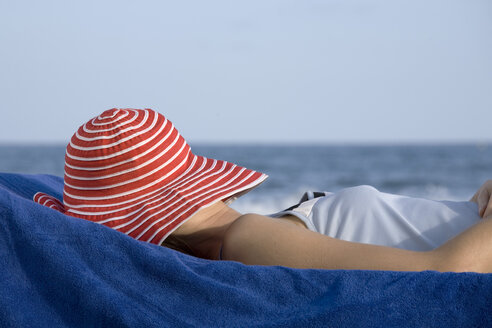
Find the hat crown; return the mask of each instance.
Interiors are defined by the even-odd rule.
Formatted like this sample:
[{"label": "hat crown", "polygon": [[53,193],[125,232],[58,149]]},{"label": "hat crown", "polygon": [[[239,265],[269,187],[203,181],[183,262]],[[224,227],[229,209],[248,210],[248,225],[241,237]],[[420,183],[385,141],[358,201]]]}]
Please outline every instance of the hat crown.
[{"label": "hat crown", "polygon": [[166,184],[186,169],[192,154],[189,146],[170,121],[161,114],[149,109],[121,109],[113,108],[90,120],[79,128],[72,137],[66,151],[65,164],[65,180],[64,199],[69,196],[71,205],[83,202],[88,198],[106,196],[124,197],[131,192],[143,192],[148,188],[153,188],[157,184]]},{"label": "hat crown", "polygon": [[115,117],[120,111],[120,109],[114,108],[107,110],[102,113],[98,118],[102,120],[102,119],[106,119]]}]

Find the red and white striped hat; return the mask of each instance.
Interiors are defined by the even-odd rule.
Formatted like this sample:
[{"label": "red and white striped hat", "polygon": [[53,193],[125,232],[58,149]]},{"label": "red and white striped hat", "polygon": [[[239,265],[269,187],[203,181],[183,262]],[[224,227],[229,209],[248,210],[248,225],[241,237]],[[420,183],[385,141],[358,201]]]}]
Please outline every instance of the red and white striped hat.
[{"label": "red and white striped hat", "polygon": [[118,109],[114,108],[106,111],[82,125],[74,135],[66,148],[63,203],[52,196],[39,192],[34,195],[34,201],[69,215],[102,224],[124,233],[136,239],[160,245],[169,235],[201,208],[208,206],[220,200],[227,201],[237,197],[255,187],[265,180],[267,175],[224,161],[207,158],[193,154],[189,146],[170,121],[160,114],[150,109]]}]

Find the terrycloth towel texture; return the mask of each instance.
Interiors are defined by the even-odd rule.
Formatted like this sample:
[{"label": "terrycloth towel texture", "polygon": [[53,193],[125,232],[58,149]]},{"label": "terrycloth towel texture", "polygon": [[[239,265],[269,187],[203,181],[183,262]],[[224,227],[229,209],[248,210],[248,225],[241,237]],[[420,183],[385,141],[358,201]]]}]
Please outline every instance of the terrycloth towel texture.
[{"label": "terrycloth towel texture", "polygon": [[403,272],[324,270],[305,270],[280,267],[247,266],[231,261],[210,261],[191,257],[169,249],[135,240],[119,232],[95,223],[67,216],[32,202],[32,195],[39,190],[61,198],[62,179],[54,176],[34,175],[0,174],[0,327],[48,327],[69,326],[92,327],[126,326],[139,327],[412,327],[492,327],[492,274],[423,272],[419,273]]}]

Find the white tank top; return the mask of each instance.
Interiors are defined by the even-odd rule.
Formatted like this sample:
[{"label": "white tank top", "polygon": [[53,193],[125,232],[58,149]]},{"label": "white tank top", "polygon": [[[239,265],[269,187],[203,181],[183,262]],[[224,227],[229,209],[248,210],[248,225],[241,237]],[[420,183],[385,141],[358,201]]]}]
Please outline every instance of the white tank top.
[{"label": "white tank top", "polygon": [[365,185],[343,189],[334,193],[326,192],[318,193],[308,192],[304,195],[299,204],[283,211],[269,215],[273,217],[279,217],[289,214],[296,216],[304,222],[310,230],[335,238],[349,241],[394,247],[410,250],[423,251],[434,249],[479,221],[478,208],[476,203],[465,201],[437,201],[421,198],[416,198],[379,192],[376,188]]}]

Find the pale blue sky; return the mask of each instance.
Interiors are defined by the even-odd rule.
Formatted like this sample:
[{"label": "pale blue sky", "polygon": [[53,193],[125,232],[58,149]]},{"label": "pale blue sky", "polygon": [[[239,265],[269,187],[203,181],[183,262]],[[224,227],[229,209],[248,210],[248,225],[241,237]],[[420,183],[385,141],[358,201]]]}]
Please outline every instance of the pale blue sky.
[{"label": "pale blue sky", "polygon": [[415,142],[492,141],[492,2],[488,0],[398,0],[264,1],[10,1],[0,0],[0,95],[2,119],[0,142],[66,142],[78,126],[104,110],[113,107],[154,108],[170,118],[189,142]]}]

